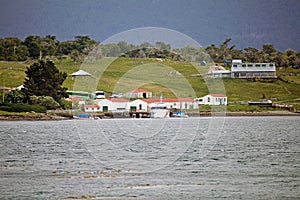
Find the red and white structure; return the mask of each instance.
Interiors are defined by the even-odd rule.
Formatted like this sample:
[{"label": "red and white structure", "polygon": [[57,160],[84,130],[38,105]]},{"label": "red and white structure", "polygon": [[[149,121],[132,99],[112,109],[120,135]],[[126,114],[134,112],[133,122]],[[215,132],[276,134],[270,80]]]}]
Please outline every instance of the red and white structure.
[{"label": "red and white structure", "polygon": [[151,98],[152,96],[152,92],[145,90],[140,89],[136,89],[131,91],[130,91],[125,94],[126,98]]},{"label": "red and white structure", "polygon": [[155,104],[160,102],[166,104],[167,109],[198,109],[198,104],[194,99],[190,98],[159,98],[155,99],[146,99],[143,101],[147,102],[150,107],[154,104]]},{"label": "red and white structure", "polygon": [[98,100],[97,103],[99,107],[100,105],[100,111],[104,112],[107,111],[118,112],[122,112],[126,111],[128,106],[129,100],[121,98],[107,98],[109,99]]},{"label": "red and white structure", "polygon": [[85,112],[96,112],[100,111],[100,106],[96,104],[92,105],[84,105],[84,108]]}]

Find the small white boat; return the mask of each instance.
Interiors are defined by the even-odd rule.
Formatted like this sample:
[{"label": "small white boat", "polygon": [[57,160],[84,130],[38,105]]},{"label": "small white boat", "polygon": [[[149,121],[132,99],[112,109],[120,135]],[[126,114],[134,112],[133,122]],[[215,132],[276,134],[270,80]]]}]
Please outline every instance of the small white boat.
[{"label": "small white boat", "polygon": [[150,117],[153,118],[169,118],[170,116],[170,112],[167,108],[166,104],[162,103],[156,103],[150,107]]}]

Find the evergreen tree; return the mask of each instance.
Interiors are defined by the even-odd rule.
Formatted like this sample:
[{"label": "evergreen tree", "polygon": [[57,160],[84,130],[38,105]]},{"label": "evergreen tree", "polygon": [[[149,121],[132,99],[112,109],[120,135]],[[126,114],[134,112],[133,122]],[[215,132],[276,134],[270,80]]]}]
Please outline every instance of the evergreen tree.
[{"label": "evergreen tree", "polygon": [[61,72],[57,69],[52,61],[40,61],[33,64],[29,67],[27,69],[25,72],[27,77],[26,78],[24,84],[24,92],[28,100],[29,98],[30,100],[30,96],[36,95],[37,96],[50,96],[56,101],[60,103],[62,98],[67,96],[66,91],[67,88],[62,87],[62,83],[63,83],[67,76],[67,74]]}]

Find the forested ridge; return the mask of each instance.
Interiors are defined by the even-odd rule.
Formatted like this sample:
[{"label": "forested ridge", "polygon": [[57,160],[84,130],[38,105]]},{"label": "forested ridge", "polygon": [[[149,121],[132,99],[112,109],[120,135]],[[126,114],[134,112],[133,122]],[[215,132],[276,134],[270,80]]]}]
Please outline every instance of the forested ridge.
[{"label": "forested ridge", "polygon": [[86,58],[99,59],[103,57],[121,57],[148,58],[164,58],[179,61],[191,61],[200,62],[204,60],[208,62],[224,63],[233,59],[240,59],[246,62],[275,62],[277,67],[285,67],[300,68],[300,53],[290,49],[283,52],[276,50],[272,44],[265,44],[259,49],[252,47],[248,47],[241,50],[240,49],[236,49],[234,44],[231,44],[231,39],[229,38],[219,45],[212,44],[206,47],[196,48],[192,46],[187,46],[180,48],[174,48],[169,44],[159,41],[154,44],[147,43],[147,42],[137,45],[129,44],[125,41],[121,41],[115,44],[102,44],[92,39],[88,36],[75,36],[73,40],[62,41],[58,41],[54,35],[48,35],[44,37],[38,36],[29,36],[22,40],[16,37],[0,38],[0,61],[19,61],[34,60],[38,59],[56,57],[59,59],[65,56],[70,56],[74,62],[81,62]]}]

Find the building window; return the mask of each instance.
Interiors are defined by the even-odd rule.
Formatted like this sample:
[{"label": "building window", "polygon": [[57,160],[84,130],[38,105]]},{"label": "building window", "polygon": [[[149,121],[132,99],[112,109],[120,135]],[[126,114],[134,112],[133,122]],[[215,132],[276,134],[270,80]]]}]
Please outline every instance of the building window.
[{"label": "building window", "polygon": [[246,64],[242,64],[242,67],[246,67]]},{"label": "building window", "polygon": [[255,64],[256,67],[260,67],[260,64]]},{"label": "building window", "polygon": [[266,67],[266,64],[262,64],[262,67]]},{"label": "building window", "polygon": [[253,65],[252,64],[248,64],[248,67],[253,67]]},{"label": "building window", "polygon": [[208,97],[207,101],[210,102],[210,97]]},{"label": "building window", "polygon": [[233,67],[237,67],[237,64],[234,64]]},{"label": "building window", "polygon": [[275,66],[271,63],[271,64],[268,65],[271,67]]}]

